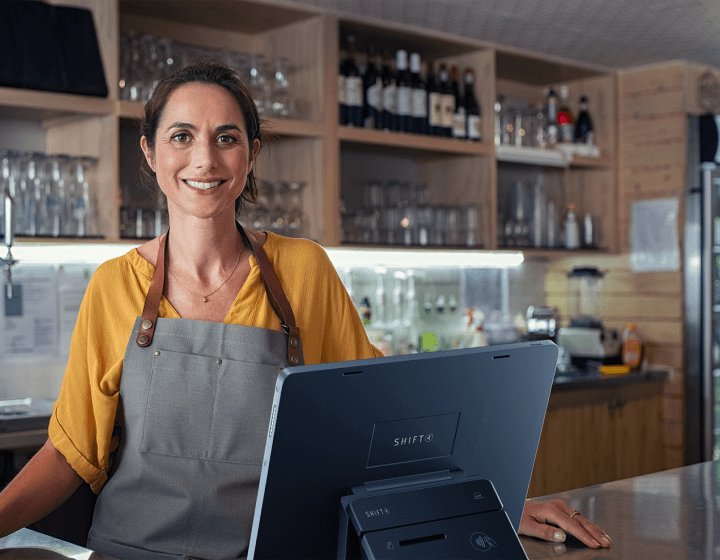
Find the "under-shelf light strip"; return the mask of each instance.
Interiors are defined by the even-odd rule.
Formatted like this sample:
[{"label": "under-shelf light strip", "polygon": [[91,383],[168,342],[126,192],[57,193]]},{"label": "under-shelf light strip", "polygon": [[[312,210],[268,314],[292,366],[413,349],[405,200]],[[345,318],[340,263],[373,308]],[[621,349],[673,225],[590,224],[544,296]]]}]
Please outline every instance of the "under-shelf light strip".
[{"label": "under-shelf light strip", "polygon": [[[336,268],[349,268],[383,266],[397,268],[515,268],[523,262],[523,252],[507,252],[399,249],[395,250],[371,249],[325,248],[331,261]],[[13,248],[13,255],[20,263],[33,264],[101,263],[107,260],[123,255],[137,245],[131,243],[123,244],[95,243],[40,243],[24,242],[16,244]]]}]

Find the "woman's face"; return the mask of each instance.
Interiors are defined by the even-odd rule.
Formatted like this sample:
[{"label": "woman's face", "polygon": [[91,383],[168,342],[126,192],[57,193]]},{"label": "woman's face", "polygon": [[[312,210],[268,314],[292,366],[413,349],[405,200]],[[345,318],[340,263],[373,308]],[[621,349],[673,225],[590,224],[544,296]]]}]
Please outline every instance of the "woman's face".
[{"label": "woman's face", "polygon": [[169,97],[156,132],[155,149],[151,151],[145,137],[141,138],[141,146],[149,165],[156,174],[158,183],[168,200],[168,208],[172,217],[184,214],[200,218],[214,218],[235,212],[234,202],[244,188],[253,160],[260,147],[259,140],[255,140],[252,149],[248,144],[244,119],[238,104],[234,97],[222,87],[208,84],[190,83],[177,88]]}]

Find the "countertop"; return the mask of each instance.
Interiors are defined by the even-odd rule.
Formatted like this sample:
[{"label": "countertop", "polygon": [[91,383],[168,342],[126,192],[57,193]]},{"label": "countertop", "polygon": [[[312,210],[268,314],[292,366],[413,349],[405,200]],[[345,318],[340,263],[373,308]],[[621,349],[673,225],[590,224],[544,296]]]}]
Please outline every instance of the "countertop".
[{"label": "countertop", "polygon": [[670,368],[665,368],[661,366],[654,366],[645,370],[621,375],[604,375],[597,371],[573,371],[566,373],[556,373],[553,385],[553,391],[562,391],[582,388],[583,389],[625,385],[642,382],[655,381],[663,381],[667,379],[670,373]]},{"label": "countertop", "polygon": [[58,560],[70,558],[77,560],[117,560],[112,557],[97,552],[27,529],[22,529],[0,540],[0,560]]},{"label": "countertop", "polygon": [[720,461],[698,464],[541,497],[536,500],[563,499],[573,509],[581,511],[584,516],[605,531],[612,538],[612,547],[605,549],[589,549],[574,538],[563,544],[551,543],[528,537],[520,537],[529,560],[536,560],[560,557],[570,560],[610,559],[623,560],[707,560],[720,558]]}]

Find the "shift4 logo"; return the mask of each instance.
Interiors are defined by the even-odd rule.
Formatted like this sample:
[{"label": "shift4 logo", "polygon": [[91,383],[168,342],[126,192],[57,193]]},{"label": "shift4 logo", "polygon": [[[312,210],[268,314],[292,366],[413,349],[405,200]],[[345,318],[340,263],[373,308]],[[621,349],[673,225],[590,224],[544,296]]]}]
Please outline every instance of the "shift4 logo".
[{"label": "shift4 logo", "polygon": [[470,540],[473,547],[477,550],[483,552],[487,552],[493,547],[497,547],[497,543],[490,537],[483,533],[479,532],[476,532],[471,535]]}]

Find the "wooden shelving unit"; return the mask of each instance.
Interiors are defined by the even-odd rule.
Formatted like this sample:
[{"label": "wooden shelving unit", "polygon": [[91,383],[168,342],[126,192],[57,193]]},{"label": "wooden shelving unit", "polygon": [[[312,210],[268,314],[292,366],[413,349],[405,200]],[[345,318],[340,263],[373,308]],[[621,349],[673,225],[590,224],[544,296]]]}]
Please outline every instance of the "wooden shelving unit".
[{"label": "wooden shelving unit", "polygon": [[[71,0],[67,3],[93,8],[110,94],[108,99],[0,88],[0,117],[43,123],[48,151],[90,155],[99,158],[98,198],[103,237],[108,241],[119,241],[119,208],[133,196],[126,184],[135,182],[137,157],[135,122],[142,117],[142,104],[118,100],[119,37],[130,29],[207,47],[287,57],[292,65],[291,92],[298,102],[298,119],[266,119],[266,146],[258,162],[258,175],[267,180],[306,181],[303,201],[311,224],[309,236],[326,245],[340,245],[340,203],[359,199],[359,190],[365,180],[413,180],[428,184],[432,204],[478,205],[482,219],[481,244],[485,249],[497,249],[498,174],[506,163],[559,169],[563,175],[564,201],[584,204],[602,212],[603,244],[611,252],[618,250],[615,238],[617,185],[616,77],[613,72],[436,32],[364,18],[337,17],[312,7],[293,7],[271,0],[189,0],[179,4],[162,0]],[[378,51],[401,48],[420,53],[422,60],[475,69],[476,93],[483,111],[482,142],[472,143],[437,137],[341,127],[338,122],[336,76],[340,60],[340,38],[352,32],[362,47],[371,41]],[[595,124],[602,157],[560,158],[549,150],[519,152],[493,145],[493,106],[498,94],[542,99],[545,87],[568,84],[571,102],[583,94],[590,96],[592,115],[603,115]]]}]

